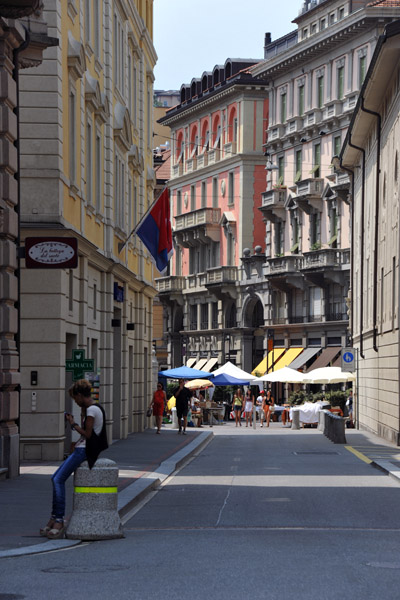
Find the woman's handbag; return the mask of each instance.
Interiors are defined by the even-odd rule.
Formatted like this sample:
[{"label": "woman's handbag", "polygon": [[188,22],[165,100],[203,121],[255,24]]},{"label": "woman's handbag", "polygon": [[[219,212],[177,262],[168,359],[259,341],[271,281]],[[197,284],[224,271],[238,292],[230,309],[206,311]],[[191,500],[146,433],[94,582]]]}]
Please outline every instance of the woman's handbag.
[{"label": "woman's handbag", "polygon": [[152,406],[150,405],[147,410],[146,415],[147,417],[151,417],[153,412]]}]

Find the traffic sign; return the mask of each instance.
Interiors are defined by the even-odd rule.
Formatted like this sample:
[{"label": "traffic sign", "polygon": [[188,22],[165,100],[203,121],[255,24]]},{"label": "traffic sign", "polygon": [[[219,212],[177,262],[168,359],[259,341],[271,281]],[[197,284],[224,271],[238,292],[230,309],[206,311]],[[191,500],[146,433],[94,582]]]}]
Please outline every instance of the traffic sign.
[{"label": "traffic sign", "polygon": [[343,371],[354,372],[356,367],[356,348],[343,348],[341,352],[341,367]]}]

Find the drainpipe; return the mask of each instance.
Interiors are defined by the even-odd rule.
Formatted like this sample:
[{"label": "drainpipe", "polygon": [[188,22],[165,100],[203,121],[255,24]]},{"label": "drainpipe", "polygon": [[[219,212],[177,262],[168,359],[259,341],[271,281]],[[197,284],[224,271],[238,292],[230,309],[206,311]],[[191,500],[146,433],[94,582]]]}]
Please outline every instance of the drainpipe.
[{"label": "drainpipe", "polygon": [[350,287],[351,291],[350,300],[350,323],[351,341],[351,345],[353,345],[354,322],[353,309],[354,285],[353,286],[354,263],[354,250],[353,252],[354,244],[354,170],[348,168],[343,166],[340,159],[340,169],[344,171],[349,173],[351,177],[351,227],[350,250]]},{"label": "drainpipe", "polygon": [[364,242],[364,236],[365,196],[365,150],[362,148],[351,143],[351,132],[349,138],[349,146],[362,152],[362,183],[361,206],[361,258],[362,256],[360,267],[360,354],[361,358],[365,358],[363,350],[363,317],[364,309],[363,294],[364,284],[363,280],[364,276],[364,262],[363,258]]},{"label": "drainpipe", "polygon": [[378,352],[377,343],[377,317],[378,275],[378,260],[379,238],[379,198],[380,180],[381,144],[381,115],[374,111],[365,108],[364,103],[364,97],[361,100],[361,110],[376,117],[378,119],[377,128],[377,157],[376,164],[377,162],[375,201],[375,215],[374,266],[374,277],[373,308],[373,348],[375,352]]}]

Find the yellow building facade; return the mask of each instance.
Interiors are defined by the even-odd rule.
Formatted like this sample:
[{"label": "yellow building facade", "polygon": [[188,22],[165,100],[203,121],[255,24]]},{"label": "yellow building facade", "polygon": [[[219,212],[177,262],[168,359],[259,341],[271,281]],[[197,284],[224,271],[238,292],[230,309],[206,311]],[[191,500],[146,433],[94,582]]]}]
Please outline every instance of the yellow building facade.
[{"label": "yellow building facade", "polygon": [[49,25],[49,35],[59,38],[59,46],[48,50],[40,67],[26,70],[21,76],[21,238],[36,237],[76,238],[78,242],[78,267],[71,269],[28,269],[22,260],[21,281],[21,459],[58,460],[70,449],[71,435],[64,423],[64,411],[71,412],[75,410],[66,391],[76,374],[66,370],[66,361],[73,358],[73,351],[84,351],[85,359],[93,360],[93,380],[99,379],[99,396],[107,415],[109,439],[119,439],[146,426],[145,410],[150,400],[152,389],[152,343],[153,267],[141,242],[130,233],[152,202],[155,182],[152,160],[153,134],[153,70],[156,60],[152,39],[153,0],[44,0],[44,17]]}]

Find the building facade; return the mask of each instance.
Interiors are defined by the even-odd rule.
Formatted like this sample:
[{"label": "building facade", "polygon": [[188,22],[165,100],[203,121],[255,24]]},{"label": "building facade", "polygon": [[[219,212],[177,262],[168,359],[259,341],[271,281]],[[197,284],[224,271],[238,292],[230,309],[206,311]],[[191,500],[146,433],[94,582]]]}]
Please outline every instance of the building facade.
[{"label": "building facade", "polygon": [[169,275],[157,280],[159,297],[166,309],[166,329],[169,337],[169,354],[171,367],[185,364],[210,367],[229,359],[241,362],[241,336],[238,319],[241,308],[236,284],[240,278],[240,258],[244,248],[263,242],[264,228],[257,207],[261,193],[265,188],[265,162],[262,152],[263,133],[268,113],[268,103],[263,82],[254,80],[247,70],[256,60],[228,59],[224,65],[217,65],[212,72],[205,72],[200,79],[194,78],[189,85],[181,85],[179,105],[167,111],[161,123],[171,128],[171,177],[169,185],[172,204],[174,248],[174,256]]},{"label": "building facade", "polygon": [[356,410],[356,418],[361,428],[369,430],[399,445],[400,441],[399,304],[399,258],[400,254],[399,215],[400,184],[399,179],[400,157],[400,65],[399,60],[400,20],[387,26],[379,40],[354,113],[340,158],[343,167],[352,171],[354,180],[352,249],[353,253],[351,320],[351,327],[354,345],[358,350],[358,378]]},{"label": "building facade", "polygon": [[[259,206],[266,227],[265,252],[246,253],[243,257],[244,277],[240,283],[243,309],[242,323],[246,322],[257,304],[262,317],[254,334],[262,337],[265,356],[268,348],[285,349],[288,360],[301,351],[295,367],[325,366],[340,363],[340,350],[349,343],[347,307],[350,282],[350,181],[348,173],[333,171],[332,157],[339,154],[375,45],[384,25],[394,19],[400,10],[391,2],[345,2],[326,0],[322,2],[305,2],[296,20],[297,30],[274,42],[266,35],[265,60],[254,67],[251,73],[269,82],[269,119],[264,142],[267,162],[267,186]],[[265,361],[258,368],[265,371]],[[243,367],[250,369],[250,362]]]},{"label": "building facade", "polygon": [[153,69],[156,59],[152,38],[152,0],[120,1],[44,0],[44,15],[51,26],[50,33],[59,39],[59,47],[48,51],[41,67],[27,71],[21,79],[21,132],[22,142],[21,171],[21,239],[46,236],[77,239],[79,259],[77,268],[52,270],[23,268],[21,276],[21,455],[23,459],[59,460],[69,448],[71,440],[64,424],[64,411],[75,411],[67,392],[74,374],[66,370],[66,361],[74,357],[74,352],[94,361],[92,378],[99,379],[99,394],[106,411],[109,439],[118,439],[145,427],[145,408],[151,393],[153,269],[141,242],[130,232],[152,202],[155,179],[153,167]]}]

